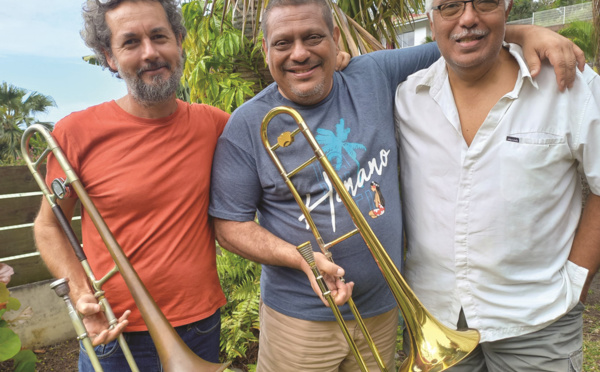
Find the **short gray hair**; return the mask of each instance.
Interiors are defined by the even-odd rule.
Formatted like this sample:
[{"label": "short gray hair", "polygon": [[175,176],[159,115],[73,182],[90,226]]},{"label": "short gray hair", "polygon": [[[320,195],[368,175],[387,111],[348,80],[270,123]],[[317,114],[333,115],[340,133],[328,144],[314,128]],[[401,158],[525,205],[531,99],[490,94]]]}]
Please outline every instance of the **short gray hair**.
[{"label": "short gray hair", "polygon": [[122,3],[128,1],[134,2],[143,1],[155,1],[160,3],[165,11],[167,18],[176,37],[182,41],[185,39],[187,32],[183,24],[183,19],[179,5],[177,0],[111,0],[101,3],[97,0],[86,0],[83,9],[84,28],[80,32],[82,39],[89,48],[93,50],[99,63],[103,68],[107,68],[114,73],[118,73],[109,66],[104,52],[112,56],[111,46],[110,42],[111,38],[111,31],[106,22],[105,15],[108,11],[113,9]]}]

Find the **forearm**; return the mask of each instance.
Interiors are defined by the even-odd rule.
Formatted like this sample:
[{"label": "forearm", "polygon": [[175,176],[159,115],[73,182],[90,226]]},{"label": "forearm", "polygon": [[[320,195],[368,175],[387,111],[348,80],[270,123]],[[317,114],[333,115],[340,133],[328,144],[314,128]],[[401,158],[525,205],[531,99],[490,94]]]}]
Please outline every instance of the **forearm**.
[{"label": "forearm", "polygon": [[[241,222],[218,219],[214,218],[214,223],[217,240],[222,247],[247,259],[263,264],[282,266],[303,271],[307,276],[313,289],[319,296],[325,305],[329,306],[328,302],[324,299],[321,291],[309,266],[297,251],[295,246],[277,237],[253,221]],[[329,261],[322,253],[316,253],[314,259],[329,288],[336,304],[341,307],[351,296],[354,283],[346,283],[339,280],[344,274],[343,268]]]},{"label": "forearm", "polygon": [[524,42],[525,38],[524,38],[527,30],[531,25],[506,25],[505,34],[505,42],[517,44],[522,46]]},{"label": "forearm", "polygon": [[[83,294],[91,293],[87,276],[68,241],[64,232],[59,224],[46,200],[43,200],[42,206],[34,224],[34,235],[37,248],[44,262],[53,276],[57,278],[68,278],[71,291],[71,297],[75,303]],[[72,215],[70,208],[66,208],[65,213],[69,221]]]},{"label": "forearm", "polygon": [[301,255],[296,251],[296,247],[271,233],[253,221],[239,222],[219,219],[215,217],[214,222],[215,231],[218,242],[224,248],[247,259],[264,264],[288,267],[301,270],[303,261]]},{"label": "forearm", "polygon": [[586,202],[586,204],[574,241],[569,258],[570,261],[584,268],[588,269],[588,276],[581,295],[582,301],[585,301],[590,285],[594,276],[600,268],[600,196],[590,194]]}]

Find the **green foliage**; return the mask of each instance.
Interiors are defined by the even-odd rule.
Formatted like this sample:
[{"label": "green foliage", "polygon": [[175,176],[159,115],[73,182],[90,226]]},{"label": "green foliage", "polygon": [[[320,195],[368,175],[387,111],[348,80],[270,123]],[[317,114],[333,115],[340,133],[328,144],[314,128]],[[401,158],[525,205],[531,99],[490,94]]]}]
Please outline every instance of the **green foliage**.
[{"label": "green foliage", "polygon": [[222,309],[222,326],[220,343],[222,352],[226,353],[228,360],[239,358],[245,359],[250,343],[258,342],[257,335],[259,327],[259,312],[260,289],[259,285],[261,268],[259,264],[252,262],[221,248],[221,254],[217,255],[217,268],[223,290],[227,298],[227,303]]},{"label": "green foliage", "polygon": [[[43,95],[37,92],[31,92],[4,82],[0,86],[0,165],[13,165],[19,163],[21,137],[23,133],[23,129],[34,123],[36,114],[46,112],[49,107],[55,106],[55,102],[51,97]],[[39,123],[51,128],[52,128],[52,123]]]},{"label": "green foliage", "polygon": [[11,297],[5,283],[0,282],[0,362],[13,359],[16,372],[34,372],[37,359],[34,353],[30,350],[21,350],[21,341],[17,334],[9,328],[9,322],[2,318],[7,311],[17,310],[21,307],[21,303],[15,298]]},{"label": "green foliage", "polygon": [[598,52],[598,43],[600,42],[595,31],[594,26],[591,22],[577,21],[570,24],[569,26],[558,31],[558,33],[570,39],[580,48],[581,48],[585,55],[586,61],[592,64],[596,60]]},{"label": "green foliage", "polygon": [[[341,31],[340,49],[355,56],[384,48],[382,41],[386,41],[388,46],[396,45],[399,30],[398,22],[412,22],[412,15],[424,9],[424,2],[419,0],[327,0],[334,13],[334,21]],[[205,9],[213,13],[218,13],[222,19],[234,14],[234,18],[244,24],[250,35],[245,34],[255,40],[260,41],[259,35],[260,31],[260,23],[253,20],[259,19],[262,12],[268,4],[268,0],[217,0],[226,4],[221,7],[213,6],[212,0],[208,0]]]},{"label": "green foliage", "polygon": [[[344,13],[346,17],[351,19],[372,37],[377,40],[385,40],[388,45],[397,45],[398,28],[396,27],[398,20],[408,21],[412,21],[412,14],[424,10],[425,1],[414,0],[337,0],[339,1],[329,0],[330,4],[335,11],[335,5]],[[358,30],[347,29],[349,21],[338,22],[338,18],[342,18],[337,13],[334,19],[344,34],[341,38],[348,42],[350,38],[354,39],[357,44],[366,43],[366,40],[359,41]],[[359,48],[364,52],[380,49],[373,47],[367,47],[363,45]]]},{"label": "green foliage", "polygon": [[[200,102],[220,108],[227,112],[231,112],[255,94],[253,90],[254,82],[241,75],[243,70],[254,76],[260,76],[258,70],[260,66],[264,65],[260,43],[253,43],[251,39],[244,36],[242,31],[233,27],[231,12],[221,19],[219,13],[223,8],[223,0],[209,1],[210,8],[214,8],[214,13],[206,13],[202,2],[195,0],[182,5],[185,25],[188,31],[188,35],[184,43],[184,48],[186,52],[186,64],[183,77],[189,87],[189,94],[191,102]],[[258,79],[258,90],[263,88],[265,82]]]}]

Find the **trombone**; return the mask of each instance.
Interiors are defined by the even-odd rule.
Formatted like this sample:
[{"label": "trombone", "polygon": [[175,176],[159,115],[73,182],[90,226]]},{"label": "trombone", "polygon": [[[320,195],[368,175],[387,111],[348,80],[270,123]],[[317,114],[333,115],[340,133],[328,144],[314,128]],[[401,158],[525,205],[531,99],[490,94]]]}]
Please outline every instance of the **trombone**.
[{"label": "trombone", "polygon": [[[23,157],[29,169],[53,211],[85,271],[89,281],[111,327],[118,322],[102,290],[102,286],[110,277],[120,272],[147,326],[165,371],[170,372],[223,372],[230,363],[221,364],[205,361],[188,348],[168,321],[147,290],[99,213],[61,149],[46,128],[38,124],[34,124],[26,129],[21,140],[21,149]],[[98,281],[96,279],[78,240],[57,201],[65,196],[67,186],[72,187],[103,240],[116,266]],[[61,278],[50,285],[65,301],[72,322],[96,372],[101,372],[102,368],[95,353],[80,316],[76,313],[68,296],[69,290],[67,281]],[[65,173],[66,180],[55,179],[51,184],[52,192],[48,188],[38,168],[51,152],[54,155]],[[29,154],[29,140],[37,132],[42,136],[48,146],[34,162]],[[117,338],[132,371],[139,371],[137,366],[122,334]]]},{"label": "trombone", "polygon": [[[261,136],[263,144],[298,204],[322,252],[333,262],[330,248],[349,237],[359,233],[376,261],[398,305],[404,319],[410,339],[410,353],[400,368],[400,372],[436,372],[443,371],[459,362],[477,347],[480,339],[479,332],[473,329],[460,331],[448,328],[435,319],[420,302],[403,278],[391,259],[375,235],[301,116],[296,110],[285,106],[272,108],[265,116],[261,124]],[[356,228],[329,243],[325,243],[314,223],[309,211],[290,178],[315,161],[319,161],[345,206]],[[308,241],[297,247],[313,271],[323,295],[328,302],[343,332],[362,371],[368,370],[360,353],[347,331],[347,327],[339,312],[314,262],[312,247]],[[274,151],[292,145],[296,135],[302,133],[315,155],[288,173]],[[297,122],[297,129],[280,133],[275,144],[271,145],[268,136],[268,124],[278,114],[287,114]],[[380,360],[377,349],[368,333],[353,301],[349,300],[349,305],[364,335],[378,365],[382,371],[387,370]]]}]

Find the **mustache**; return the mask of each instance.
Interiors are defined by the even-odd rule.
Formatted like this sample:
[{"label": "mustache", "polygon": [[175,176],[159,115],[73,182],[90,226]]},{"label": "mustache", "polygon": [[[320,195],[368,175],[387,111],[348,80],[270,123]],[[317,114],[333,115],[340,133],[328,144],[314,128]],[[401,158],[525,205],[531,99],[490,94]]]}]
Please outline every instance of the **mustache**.
[{"label": "mustache", "polygon": [[165,67],[170,70],[171,70],[171,65],[167,62],[150,62],[143,66],[137,70],[137,75],[139,76],[144,72],[152,70],[155,70],[160,68]]},{"label": "mustache", "polygon": [[450,35],[450,39],[455,41],[463,38],[470,37],[476,37],[485,36],[489,33],[486,31],[475,29],[471,29],[469,30],[464,30],[461,32],[457,34]]}]

